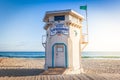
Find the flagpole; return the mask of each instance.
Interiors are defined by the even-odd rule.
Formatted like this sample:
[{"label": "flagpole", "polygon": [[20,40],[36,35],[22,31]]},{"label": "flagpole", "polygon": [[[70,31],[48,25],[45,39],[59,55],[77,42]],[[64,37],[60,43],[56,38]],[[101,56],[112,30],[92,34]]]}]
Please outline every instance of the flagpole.
[{"label": "flagpole", "polygon": [[[85,42],[85,43],[83,43],[84,45],[81,48],[82,51],[88,45],[89,39],[88,39],[88,12],[87,12],[87,0],[86,0],[86,5],[83,6],[80,6],[80,9],[82,9],[82,10],[86,10],[85,12],[86,14],[85,14],[85,17],[84,20],[85,20],[85,23],[87,23],[85,24],[86,26],[85,26],[85,29],[86,29],[85,34],[82,33],[81,38],[83,39],[83,42]],[[83,38],[82,38],[83,35]],[[83,38],[84,38],[84,39]]]},{"label": "flagpole", "polygon": [[[88,6],[86,9],[86,23],[87,35],[87,40],[89,43],[88,34],[88,11],[87,10]],[[87,5],[87,0],[86,1],[86,7]]]}]

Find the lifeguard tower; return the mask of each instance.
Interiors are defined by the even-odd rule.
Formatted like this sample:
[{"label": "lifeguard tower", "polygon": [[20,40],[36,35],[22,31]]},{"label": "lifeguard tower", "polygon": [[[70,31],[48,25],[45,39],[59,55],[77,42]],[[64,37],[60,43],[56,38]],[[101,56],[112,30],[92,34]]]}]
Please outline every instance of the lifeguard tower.
[{"label": "lifeguard tower", "polygon": [[43,36],[43,41],[42,43],[45,48],[45,69],[47,70],[49,68],[64,68],[74,70],[80,69],[81,67],[81,52],[83,49],[87,44],[88,43],[86,38],[85,35],[82,34],[82,22],[84,18],[81,15],[74,11],[70,9],[66,10],[50,11],[47,11],[43,20],[46,24],[45,23],[44,29],[46,30],[46,34],[47,35]]}]

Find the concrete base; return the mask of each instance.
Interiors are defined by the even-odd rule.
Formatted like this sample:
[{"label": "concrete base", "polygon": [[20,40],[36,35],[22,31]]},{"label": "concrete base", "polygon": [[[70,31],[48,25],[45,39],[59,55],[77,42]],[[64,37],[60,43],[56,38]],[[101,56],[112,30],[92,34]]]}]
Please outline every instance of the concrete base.
[{"label": "concrete base", "polygon": [[72,69],[66,69],[64,73],[62,74],[77,74],[84,73],[83,69],[74,69],[76,70]]},{"label": "concrete base", "polygon": [[49,68],[42,73],[40,74],[43,75],[58,75],[71,74],[78,74],[83,73],[83,69],[79,69],[75,70],[69,68],[65,69],[67,68]]},{"label": "concrete base", "polygon": [[44,68],[46,70],[48,70],[48,67],[45,63]]}]

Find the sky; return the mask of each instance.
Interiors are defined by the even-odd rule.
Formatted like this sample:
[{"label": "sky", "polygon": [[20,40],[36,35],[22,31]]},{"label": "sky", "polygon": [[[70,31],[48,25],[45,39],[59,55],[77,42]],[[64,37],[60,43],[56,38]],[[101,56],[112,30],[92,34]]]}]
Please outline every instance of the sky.
[{"label": "sky", "polygon": [[[44,51],[44,47],[42,45],[42,35],[45,35],[45,31],[43,28],[45,24],[43,21],[44,16],[46,11],[58,10],[71,9],[72,9],[84,16],[84,11],[80,10],[79,7],[86,4],[86,1],[84,0],[0,0],[0,51]],[[88,13],[88,17],[89,37],[89,43],[87,47],[86,47],[84,51],[120,51],[120,26],[119,22],[120,16],[120,0],[87,0]]]}]

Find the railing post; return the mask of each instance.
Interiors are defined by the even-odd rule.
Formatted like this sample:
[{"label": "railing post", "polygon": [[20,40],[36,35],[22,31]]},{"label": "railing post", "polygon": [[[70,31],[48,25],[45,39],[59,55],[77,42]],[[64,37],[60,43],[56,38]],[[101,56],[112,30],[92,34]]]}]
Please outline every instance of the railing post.
[{"label": "railing post", "polygon": [[42,35],[42,44],[45,49],[46,43],[46,35]]}]

